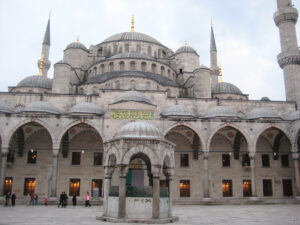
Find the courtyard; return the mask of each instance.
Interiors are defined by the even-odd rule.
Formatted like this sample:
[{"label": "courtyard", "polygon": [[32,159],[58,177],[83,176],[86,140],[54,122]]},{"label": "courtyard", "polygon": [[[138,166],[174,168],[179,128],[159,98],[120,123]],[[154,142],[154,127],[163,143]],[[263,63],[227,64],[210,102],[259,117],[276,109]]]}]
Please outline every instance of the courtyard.
[{"label": "courtyard", "polygon": [[[179,221],[173,224],[196,225],[206,225],[210,224],[223,225],[241,225],[261,225],[283,225],[281,224],[290,225],[300,225],[300,205],[221,205],[213,206],[191,205],[175,205],[173,208],[173,216],[179,216]],[[55,206],[30,206],[18,205],[13,208],[0,206],[0,225],[55,225],[85,225],[118,224],[98,221],[94,218],[97,216],[102,215],[103,210],[103,206],[93,206],[89,208],[82,206],[69,206],[66,208],[58,208]]]}]

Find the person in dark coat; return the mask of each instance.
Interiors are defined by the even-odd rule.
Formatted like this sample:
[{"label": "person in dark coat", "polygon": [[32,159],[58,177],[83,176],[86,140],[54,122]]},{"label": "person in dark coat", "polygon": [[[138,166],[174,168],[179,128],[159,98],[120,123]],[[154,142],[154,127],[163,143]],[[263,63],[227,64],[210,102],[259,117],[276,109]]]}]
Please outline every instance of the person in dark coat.
[{"label": "person in dark coat", "polygon": [[67,195],[64,191],[63,193],[63,203],[62,207],[66,207],[67,205],[68,196]]},{"label": "person in dark coat", "polygon": [[16,195],[14,191],[11,196],[11,200],[12,206],[15,206]]},{"label": "person in dark coat", "polygon": [[5,196],[5,206],[9,206],[10,202],[11,195],[10,192],[7,192]]},{"label": "person in dark coat", "polygon": [[63,195],[63,191],[60,195],[59,204],[58,205],[58,209],[61,205],[63,208],[63,197],[64,199]]},{"label": "person in dark coat", "polygon": [[75,194],[74,193],[72,200],[73,206],[76,206],[77,202],[77,198]]}]

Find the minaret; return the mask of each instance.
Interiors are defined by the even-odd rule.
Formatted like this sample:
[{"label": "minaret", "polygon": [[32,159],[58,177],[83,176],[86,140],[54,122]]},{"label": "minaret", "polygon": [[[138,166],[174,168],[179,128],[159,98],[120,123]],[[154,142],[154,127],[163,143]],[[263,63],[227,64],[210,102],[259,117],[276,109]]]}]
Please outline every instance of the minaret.
[{"label": "minaret", "polygon": [[42,45],[42,54],[41,58],[38,62],[38,67],[40,71],[40,73],[39,75],[47,77],[47,73],[50,67],[51,63],[49,60],[50,42],[50,15],[49,13],[49,17],[46,30],[45,32],[44,39]]},{"label": "minaret", "polygon": [[218,82],[219,71],[217,57],[217,51],[215,39],[214,34],[213,25],[211,22],[211,32],[210,49],[210,59],[211,63],[210,68],[212,72],[211,73],[211,87],[214,87]]},{"label": "minaret", "polygon": [[278,9],[274,16],[274,20],[279,29],[281,45],[281,52],[278,56],[278,62],[280,66],[284,72],[284,76],[286,96],[286,101],[296,101],[299,108],[300,104],[300,52],[298,48],[296,32],[295,24],[296,24],[298,17],[298,11],[293,6],[291,0],[277,0],[277,5]]}]

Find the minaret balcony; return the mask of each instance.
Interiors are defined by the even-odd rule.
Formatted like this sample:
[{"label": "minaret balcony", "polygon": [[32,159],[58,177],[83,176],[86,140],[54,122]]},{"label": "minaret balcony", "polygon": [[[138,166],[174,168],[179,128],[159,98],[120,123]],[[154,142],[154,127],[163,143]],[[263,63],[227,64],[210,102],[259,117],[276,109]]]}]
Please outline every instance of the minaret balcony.
[{"label": "minaret balcony", "polygon": [[288,65],[300,65],[300,51],[298,50],[294,50],[296,51],[290,51],[281,53],[277,56],[278,62],[281,68],[283,68]]},{"label": "minaret balcony", "polygon": [[274,20],[277,26],[279,26],[283,23],[288,22],[296,23],[298,18],[298,10],[296,8],[290,7],[284,7],[286,8],[281,8],[276,12],[275,12],[274,16]]}]

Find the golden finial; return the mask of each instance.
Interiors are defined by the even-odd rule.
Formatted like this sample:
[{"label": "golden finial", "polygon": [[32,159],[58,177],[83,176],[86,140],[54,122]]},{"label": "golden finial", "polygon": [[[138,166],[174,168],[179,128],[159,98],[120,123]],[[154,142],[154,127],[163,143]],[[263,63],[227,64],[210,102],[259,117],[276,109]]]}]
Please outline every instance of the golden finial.
[{"label": "golden finial", "polygon": [[50,21],[51,13],[51,9],[49,12],[49,18],[48,18]]},{"label": "golden finial", "polygon": [[42,53],[39,67],[39,74],[37,75],[42,76],[43,73],[42,73],[44,61],[44,56]]},{"label": "golden finial", "polygon": [[131,32],[134,32],[134,15],[132,15],[131,28]]},{"label": "golden finial", "polygon": [[79,43],[79,35],[77,35],[76,42],[77,43]]},{"label": "golden finial", "polygon": [[211,27],[213,27],[213,20],[211,16]]},{"label": "golden finial", "polygon": [[185,41],[185,47],[187,47],[188,46],[187,41],[186,39]]},{"label": "golden finial", "polygon": [[221,83],[223,82],[222,77],[222,69],[220,63],[219,66],[219,71],[218,78],[218,82]]}]

